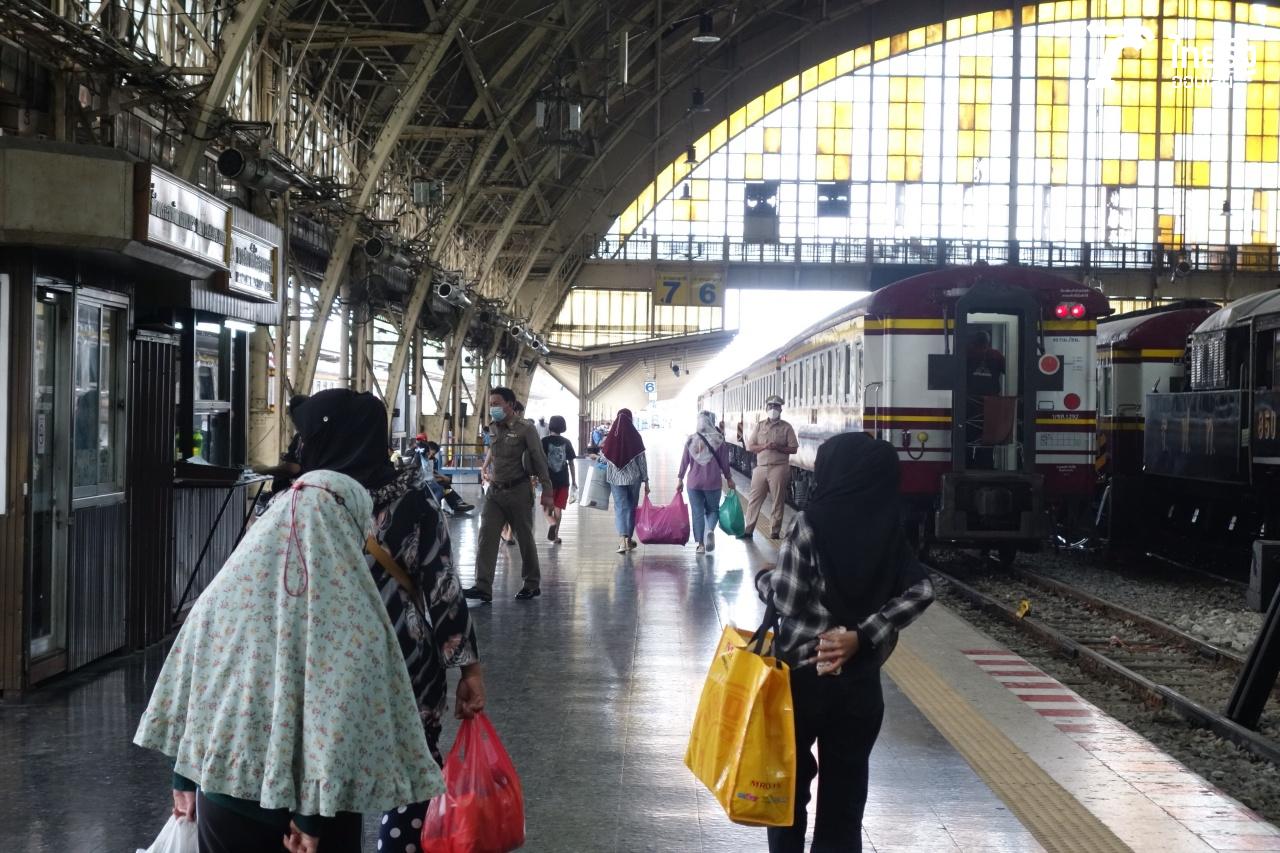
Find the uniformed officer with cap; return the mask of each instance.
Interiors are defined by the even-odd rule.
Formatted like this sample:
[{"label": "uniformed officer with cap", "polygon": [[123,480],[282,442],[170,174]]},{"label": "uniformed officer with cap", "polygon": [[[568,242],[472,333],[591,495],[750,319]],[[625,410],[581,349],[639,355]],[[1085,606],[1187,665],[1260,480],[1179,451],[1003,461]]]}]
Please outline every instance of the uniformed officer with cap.
[{"label": "uniformed officer with cap", "polygon": [[756,466],[753,471],[749,498],[745,516],[744,538],[750,538],[753,534],[759,514],[766,496],[772,496],[768,536],[774,539],[779,538],[790,477],[789,457],[798,451],[798,440],[792,425],[781,418],[783,399],[776,395],[771,395],[765,400],[766,418],[754,425],[747,443],[747,450],[756,454]]}]

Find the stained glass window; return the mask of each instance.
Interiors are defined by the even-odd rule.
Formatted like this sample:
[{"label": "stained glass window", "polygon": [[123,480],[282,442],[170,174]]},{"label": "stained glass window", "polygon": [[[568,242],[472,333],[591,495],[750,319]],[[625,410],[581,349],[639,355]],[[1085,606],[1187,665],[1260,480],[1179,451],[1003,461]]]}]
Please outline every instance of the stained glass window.
[{"label": "stained glass window", "polygon": [[[616,241],[637,236],[754,243],[891,238],[1149,245],[1234,244],[1260,251],[1277,243],[1277,189],[1280,185],[1280,8],[1207,0],[1057,0],[946,20],[884,38],[831,57],[750,100],[694,142],[696,162],[681,159],[665,168],[615,222],[609,235]],[[770,199],[763,212],[777,219],[764,227],[747,209],[762,192]]]}]

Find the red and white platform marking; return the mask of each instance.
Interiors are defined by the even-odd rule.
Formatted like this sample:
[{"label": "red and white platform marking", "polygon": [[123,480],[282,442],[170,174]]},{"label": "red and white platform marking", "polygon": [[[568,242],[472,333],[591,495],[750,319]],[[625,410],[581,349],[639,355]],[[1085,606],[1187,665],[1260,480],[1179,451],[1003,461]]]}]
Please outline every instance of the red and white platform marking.
[{"label": "red and white platform marking", "polygon": [[1219,853],[1241,853],[1245,851],[1280,851],[1280,830],[1248,808],[1227,795],[1143,738],[1016,654],[1003,649],[969,649],[962,653],[1135,789]]}]

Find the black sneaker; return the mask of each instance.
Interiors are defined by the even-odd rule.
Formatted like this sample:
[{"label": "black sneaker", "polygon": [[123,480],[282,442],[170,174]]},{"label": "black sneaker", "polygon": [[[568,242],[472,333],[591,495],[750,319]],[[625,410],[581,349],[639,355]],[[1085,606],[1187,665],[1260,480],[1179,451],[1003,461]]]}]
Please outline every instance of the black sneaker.
[{"label": "black sneaker", "polygon": [[484,603],[492,603],[492,594],[474,586],[469,588],[464,589],[463,594],[465,598],[479,600]]},{"label": "black sneaker", "polygon": [[465,502],[462,502],[453,507],[453,512],[457,515],[464,515],[471,512],[475,509],[474,505],[469,504]]},{"label": "black sneaker", "polygon": [[547,539],[554,543],[557,539],[557,534],[559,525],[556,522],[548,526]]},{"label": "black sneaker", "polygon": [[541,593],[540,587],[537,589],[523,589],[515,595],[515,599],[520,600],[530,600],[537,597],[540,597]]}]

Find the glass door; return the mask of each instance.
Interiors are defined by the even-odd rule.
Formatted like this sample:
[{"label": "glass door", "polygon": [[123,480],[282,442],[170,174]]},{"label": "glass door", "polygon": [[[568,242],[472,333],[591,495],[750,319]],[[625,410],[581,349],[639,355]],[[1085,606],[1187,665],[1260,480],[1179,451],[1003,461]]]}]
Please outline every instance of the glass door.
[{"label": "glass door", "polygon": [[34,416],[32,450],[32,536],[29,605],[29,654],[31,661],[55,654],[66,648],[66,587],[69,525],[71,521],[70,450],[71,314],[71,293],[38,287],[34,311]]}]

